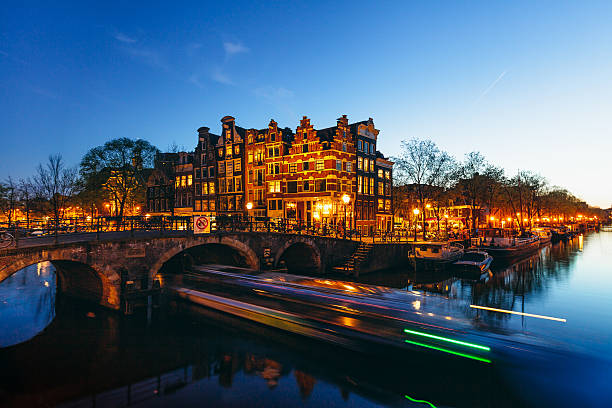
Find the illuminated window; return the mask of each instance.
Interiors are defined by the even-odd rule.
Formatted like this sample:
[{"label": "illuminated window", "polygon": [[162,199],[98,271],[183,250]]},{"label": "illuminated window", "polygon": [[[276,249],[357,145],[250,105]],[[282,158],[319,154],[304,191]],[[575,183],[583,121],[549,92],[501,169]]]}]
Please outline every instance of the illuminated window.
[{"label": "illuminated window", "polygon": [[268,183],[269,185],[269,192],[271,193],[280,192],[280,181],[273,181]]},{"label": "illuminated window", "polygon": [[216,204],[214,200],[211,200],[209,203],[209,207],[210,211],[215,211]]},{"label": "illuminated window", "polygon": [[289,172],[292,173],[296,173],[297,171],[297,163],[290,163],[289,166]]},{"label": "illuminated window", "polygon": [[378,199],[378,210],[383,210],[384,208],[384,200],[380,199]]},{"label": "illuminated window", "polygon": [[208,211],[208,200],[203,200],[202,203],[202,211]]},{"label": "illuminated window", "polygon": [[234,153],[235,155],[239,155],[240,153],[240,146],[238,145],[234,145]]},{"label": "illuminated window", "polygon": [[202,189],[201,194],[204,195],[208,195],[208,183],[202,183]]},{"label": "illuminated window", "polygon": [[370,172],[374,172],[374,160],[370,160]]},{"label": "illuminated window", "polygon": [[218,164],[219,174],[225,173],[225,162],[219,162]]},{"label": "illuminated window", "polygon": [[252,163],[253,161],[253,154],[251,153],[249,153],[247,157],[247,161],[248,163]]},{"label": "illuminated window", "polygon": [[357,166],[358,170],[362,170],[363,168],[363,159],[362,157],[358,157],[358,161]]},{"label": "illuminated window", "polygon": [[378,184],[378,195],[384,195],[384,184],[380,182]]},{"label": "illuminated window", "polygon": [[363,162],[364,166],[363,170],[367,172],[369,168],[369,160],[370,159],[364,158]]},{"label": "illuminated window", "polygon": [[186,185],[186,176],[181,176],[181,187],[185,187]]},{"label": "illuminated window", "polygon": [[237,192],[241,192],[242,190],[242,178],[240,177],[236,177],[235,180],[235,191]]},{"label": "illuminated window", "polygon": [[369,193],[370,195],[374,195],[374,180],[373,178],[369,178],[370,187],[369,189]]},{"label": "illuminated window", "polygon": [[200,211],[201,209],[201,200],[196,200],[195,203],[195,209],[196,211]]},{"label": "illuminated window", "polygon": [[391,171],[387,170],[385,172],[385,177],[386,179],[390,179],[390,172]]},{"label": "illuminated window", "polygon": [[385,211],[389,212],[391,209],[391,201],[389,200],[385,200]]},{"label": "illuminated window", "polygon": [[362,192],[362,176],[358,176],[357,181],[357,191],[360,195]]},{"label": "illuminated window", "polygon": [[379,178],[383,178],[383,170],[379,168],[378,171],[378,176]]},{"label": "illuminated window", "polygon": [[214,182],[209,182],[209,194],[215,194],[215,187]]},{"label": "illuminated window", "polygon": [[242,160],[238,159],[234,161],[234,171],[236,172],[240,172],[241,170],[241,161]]},{"label": "illuminated window", "polygon": [[346,171],[348,172],[352,172],[352,162],[346,162]]},{"label": "illuminated window", "polygon": [[232,145],[227,145],[226,148],[226,155],[227,157],[231,157],[232,155]]},{"label": "illuminated window", "polygon": [[221,157],[223,156],[223,148],[220,148],[218,151],[218,156]]},{"label": "illuminated window", "polygon": [[193,175],[189,174],[187,177],[187,185],[190,186],[192,185],[193,181]]},{"label": "illuminated window", "polygon": [[175,179],[175,187],[179,187],[180,185],[180,177],[177,176]]},{"label": "illuminated window", "polygon": [[324,160],[317,160],[316,163],[316,169],[317,171],[321,171],[324,170],[325,166],[324,164]]}]

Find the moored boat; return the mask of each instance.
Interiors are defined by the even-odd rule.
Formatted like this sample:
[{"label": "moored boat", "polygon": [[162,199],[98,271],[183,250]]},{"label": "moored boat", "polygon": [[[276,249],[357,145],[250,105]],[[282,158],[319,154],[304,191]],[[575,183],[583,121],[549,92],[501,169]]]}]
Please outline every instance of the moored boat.
[{"label": "moored boat", "polygon": [[539,237],[540,241],[540,245],[545,245],[551,242],[552,238],[552,232],[547,228],[536,228],[538,229],[533,229],[532,232],[533,233]]},{"label": "moored boat", "polygon": [[483,235],[476,238],[472,238],[472,249],[485,251],[495,259],[501,261],[506,261],[518,259],[533,253],[540,248],[540,240],[538,236],[531,234],[526,234],[523,236],[513,236],[509,235],[508,231],[496,229],[483,230]]},{"label": "moored boat", "polygon": [[463,256],[464,250],[463,246],[461,244],[448,242],[425,242],[423,243],[417,243],[413,248],[409,256],[418,262],[423,262],[433,264],[446,264],[454,262],[458,260]]}]

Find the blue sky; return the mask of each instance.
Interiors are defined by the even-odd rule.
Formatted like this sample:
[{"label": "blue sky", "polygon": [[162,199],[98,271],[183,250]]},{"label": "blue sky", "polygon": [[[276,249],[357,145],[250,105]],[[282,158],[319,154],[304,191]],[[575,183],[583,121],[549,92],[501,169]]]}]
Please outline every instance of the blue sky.
[{"label": "blue sky", "polygon": [[475,149],[512,175],[521,168],[540,172],[551,184],[562,185],[591,204],[606,207],[612,206],[612,124],[612,2],[581,2],[466,2],[298,2],[146,2],[128,5],[83,1],[58,5],[49,3],[3,2],[0,8],[0,134],[3,142],[0,176],[26,177],[51,153],[62,152],[68,163],[76,165],[87,149],[116,137],[146,138],[163,150],[173,142],[191,149],[196,144],[196,128],[206,125],[218,133],[221,117],[231,113],[242,127],[265,127],[270,119],[295,129],[302,115],[308,115],[316,127],[332,126],[341,113],[356,121],[373,117],[380,131],[379,149],[388,156],[396,153],[401,139],[429,138],[458,158]]}]

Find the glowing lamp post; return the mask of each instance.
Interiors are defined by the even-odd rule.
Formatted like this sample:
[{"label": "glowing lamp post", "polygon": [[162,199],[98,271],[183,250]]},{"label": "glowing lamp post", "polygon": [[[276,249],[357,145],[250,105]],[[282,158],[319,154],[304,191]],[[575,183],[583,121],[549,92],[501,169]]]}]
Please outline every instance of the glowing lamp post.
[{"label": "glowing lamp post", "polygon": [[347,193],[342,196],[342,200],[344,204],[344,239],[346,239],[346,229],[347,211],[347,207],[350,201],[350,197]]},{"label": "glowing lamp post", "polygon": [[414,240],[416,243],[417,237],[417,224],[418,220],[419,210],[420,209],[417,208],[413,209],[413,213],[415,216],[414,233]]}]

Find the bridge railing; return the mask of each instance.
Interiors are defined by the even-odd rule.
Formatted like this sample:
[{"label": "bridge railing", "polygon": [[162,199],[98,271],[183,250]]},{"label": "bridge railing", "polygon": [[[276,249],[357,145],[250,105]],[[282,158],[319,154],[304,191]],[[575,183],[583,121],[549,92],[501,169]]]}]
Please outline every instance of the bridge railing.
[{"label": "bridge railing", "polygon": [[[69,236],[79,234],[96,234],[97,239],[102,234],[110,232],[128,232],[133,236],[144,231],[162,234],[182,232],[189,234],[193,234],[193,216],[142,216],[66,218],[56,225],[53,221],[46,219],[31,220],[27,223],[21,221],[13,222],[10,226],[0,224],[0,229],[8,232],[13,236],[15,246],[27,243],[34,239],[46,238],[58,242]],[[332,223],[318,221],[306,222],[302,220],[265,217],[233,217],[220,215],[213,218],[211,225],[211,233],[236,232],[273,232],[324,237],[371,242],[376,243],[414,241],[416,236],[408,230],[396,230],[392,231],[373,229],[364,234],[359,228],[345,227],[344,222]]]}]

